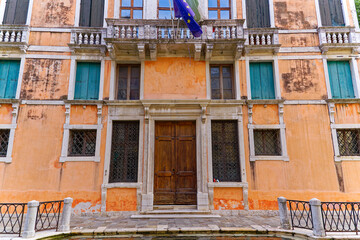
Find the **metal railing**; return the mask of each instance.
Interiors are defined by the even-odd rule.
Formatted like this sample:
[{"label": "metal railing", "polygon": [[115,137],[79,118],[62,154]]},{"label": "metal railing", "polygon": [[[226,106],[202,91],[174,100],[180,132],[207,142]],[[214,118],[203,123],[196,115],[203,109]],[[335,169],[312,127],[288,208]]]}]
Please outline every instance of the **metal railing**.
[{"label": "metal railing", "polygon": [[321,209],[324,228],[326,232],[356,232],[358,235],[359,227],[359,216],[360,202],[321,202]]},{"label": "metal railing", "polygon": [[311,207],[309,203],[309,202],[304,201],[292,200],[287,200],[288,203],[290,211],[291,222],[292,230],[295,227],[307,229],[312,229],[313,227],[312,218]]},{"label": "metal railing", "polygon": [[0,234],[19,234],[19,237],[20,236],[23,223],[23,218],[25,210],[27,204],[25,203],[0,203]]},{"label": "metal railing", "polygon": [[40,202],[38,207],[37,212],[35,227],[35,231],[40,231],[54,229],[58,230],[60,217],[61,210],[64,202],[63,200],[59,201],[56,201]]}]

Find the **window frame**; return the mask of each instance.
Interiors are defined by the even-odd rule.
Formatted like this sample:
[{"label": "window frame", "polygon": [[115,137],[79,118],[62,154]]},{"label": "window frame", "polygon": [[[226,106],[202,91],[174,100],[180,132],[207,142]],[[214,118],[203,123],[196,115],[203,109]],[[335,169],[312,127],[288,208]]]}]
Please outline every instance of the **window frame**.
[{"label": "window frame", "polygon": [[[144,17],[144,0],[142,0],[143,4],[142,2],[142,7],[134,7],[134,0],[129,0],[131,1],[131,5],[130,7],[122,6],[122,4],[123,0],[120,0],[120,7],[119,14],[119,18],[124,19],[134,19],[133,16],[133,11],[136,10],[142,10],[142,17],[141,19],[145,18]],[[122,18],[121,15],[121,11],[123,10],[130,10],[130,18]]]},{"label": "window frame", "polygon": [[[133,101],[140,100],[141,79],[141,75],[142,69],[141,64],[117,64],[116,68],[115,87],[114,92],[115,90],[115,99],[121,101]],[[126,94],[126,99],[118,99],[119,75],[119,70],[121,66],[127,66],[128,68],[128,72]],[[130,99],[131,85],[131,73],[132,67],[136,67],[134,66],[139,67],[139,99]]]},{"label": "window frame", "polygon": [[[0,164],[1,162],[6,163],[11,163],[12,161],[13,145],[14,143],[15,131],[17,127],[17,120],[19,105],[19,103],[12,103],[12,110],[13,108],[12,115],[12,120],[11,124],[0,124],[0,129],[9,129],[10,131],[8,143],[7,152],[5,157],[0,157]],[[0,107],[1,109],[1,105]]]},{"label": "window frame", "polygon": [[[236,1],[234,0],[228,0],[229,2],[229,7],[221,7],[220,5],[220,1],[222,0],[217,0],[217,5],[216,9],[215,7],[209,7],[208,5],[208,17],[209,15],[209,11],[217,11],[217,18],[215,19],[221,19],[221,12],[222,10],[226,10],[229,11],[229,18],[227,19],[232,19],[232,1]],[[207,4],[209,1],[210,0],[207,0]],[[209,16],[208,19],[210,19]]]},{"label": "window frame", "polygon": [[[235,80],[234,65],[232,64],[225,64],[227,63],[221,64],[211,64],[210,62],[209,66],[209,70],[210,86],[210,99],[215,100],[232,100],[236,99],[236,87]],[[222,70],[222,69],[225,65],[225,67],[230,67],[231,75],[232,89],[232,98],[226,99],[224,99],[223,79]],[[211,76],[211,68],[213,67],[219,67],[220,69],[220,76],[219,80],[220,88],[220,98],[218,99],[212,98],[212,90],[211,85],[212,81]]]},{"label": "window frame", "polygon": [[[3,25],[5,12],[6,6],[6,0],[2,0],[0,4],[0,24]],[[35,0],[29,0],[29,4],[27,14],[26,22],[27,23],[23,24],[29,26],[30,24],[32,13],[33,5],[33,1]]]}]

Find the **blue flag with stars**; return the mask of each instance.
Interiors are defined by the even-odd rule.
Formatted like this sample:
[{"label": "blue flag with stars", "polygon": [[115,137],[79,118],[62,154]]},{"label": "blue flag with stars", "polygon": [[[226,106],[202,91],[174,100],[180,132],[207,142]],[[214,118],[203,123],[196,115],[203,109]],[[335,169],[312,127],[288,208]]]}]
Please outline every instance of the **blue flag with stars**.
[{"label": "blue flag with stars", "polygon": [[200,37],[202,33],[202,30],[199,24],[195,21],[194,16],[195,18],[195,14],[186,1],[187,0],[173,0],[174,2],[174,7],[175,17],[179,18],[182,17],[194,37]]}]

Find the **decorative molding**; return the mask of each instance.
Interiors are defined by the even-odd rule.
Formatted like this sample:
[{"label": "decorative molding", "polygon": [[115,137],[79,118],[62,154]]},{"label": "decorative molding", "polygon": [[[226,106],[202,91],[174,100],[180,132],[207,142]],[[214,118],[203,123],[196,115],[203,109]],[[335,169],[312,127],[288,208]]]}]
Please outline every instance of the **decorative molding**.
[{"label": "decorative molding", "polygon": [[194,56],[194,60],[196,61],[200,61],[201,55],[202,44],[194,44],[195,51]]}]

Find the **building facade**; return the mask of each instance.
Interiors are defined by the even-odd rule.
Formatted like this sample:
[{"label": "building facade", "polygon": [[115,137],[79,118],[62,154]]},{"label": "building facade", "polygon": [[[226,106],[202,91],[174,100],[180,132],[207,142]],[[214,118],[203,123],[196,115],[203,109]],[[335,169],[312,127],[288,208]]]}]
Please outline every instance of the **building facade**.
[{"label": "building facade", "polygon": [[74,212],[135,211],[152,211],[156,205],[196,205],[198,210],[264,210],[277,209],[276,197],[283,196],[292,199],[307,200],[316,197],[323,201],[358,201],[360,197],[360,102],[359,54],[360,46],[360,32],[354,0],[199,0],[199,9],[205,19],[199,23],[203,31],[201,38],[194,38],[181,21],[171,19],[171,1],[158,0],[0,0],[0,202],[25,202],[35,199],[41,201],[73,197]]}]

